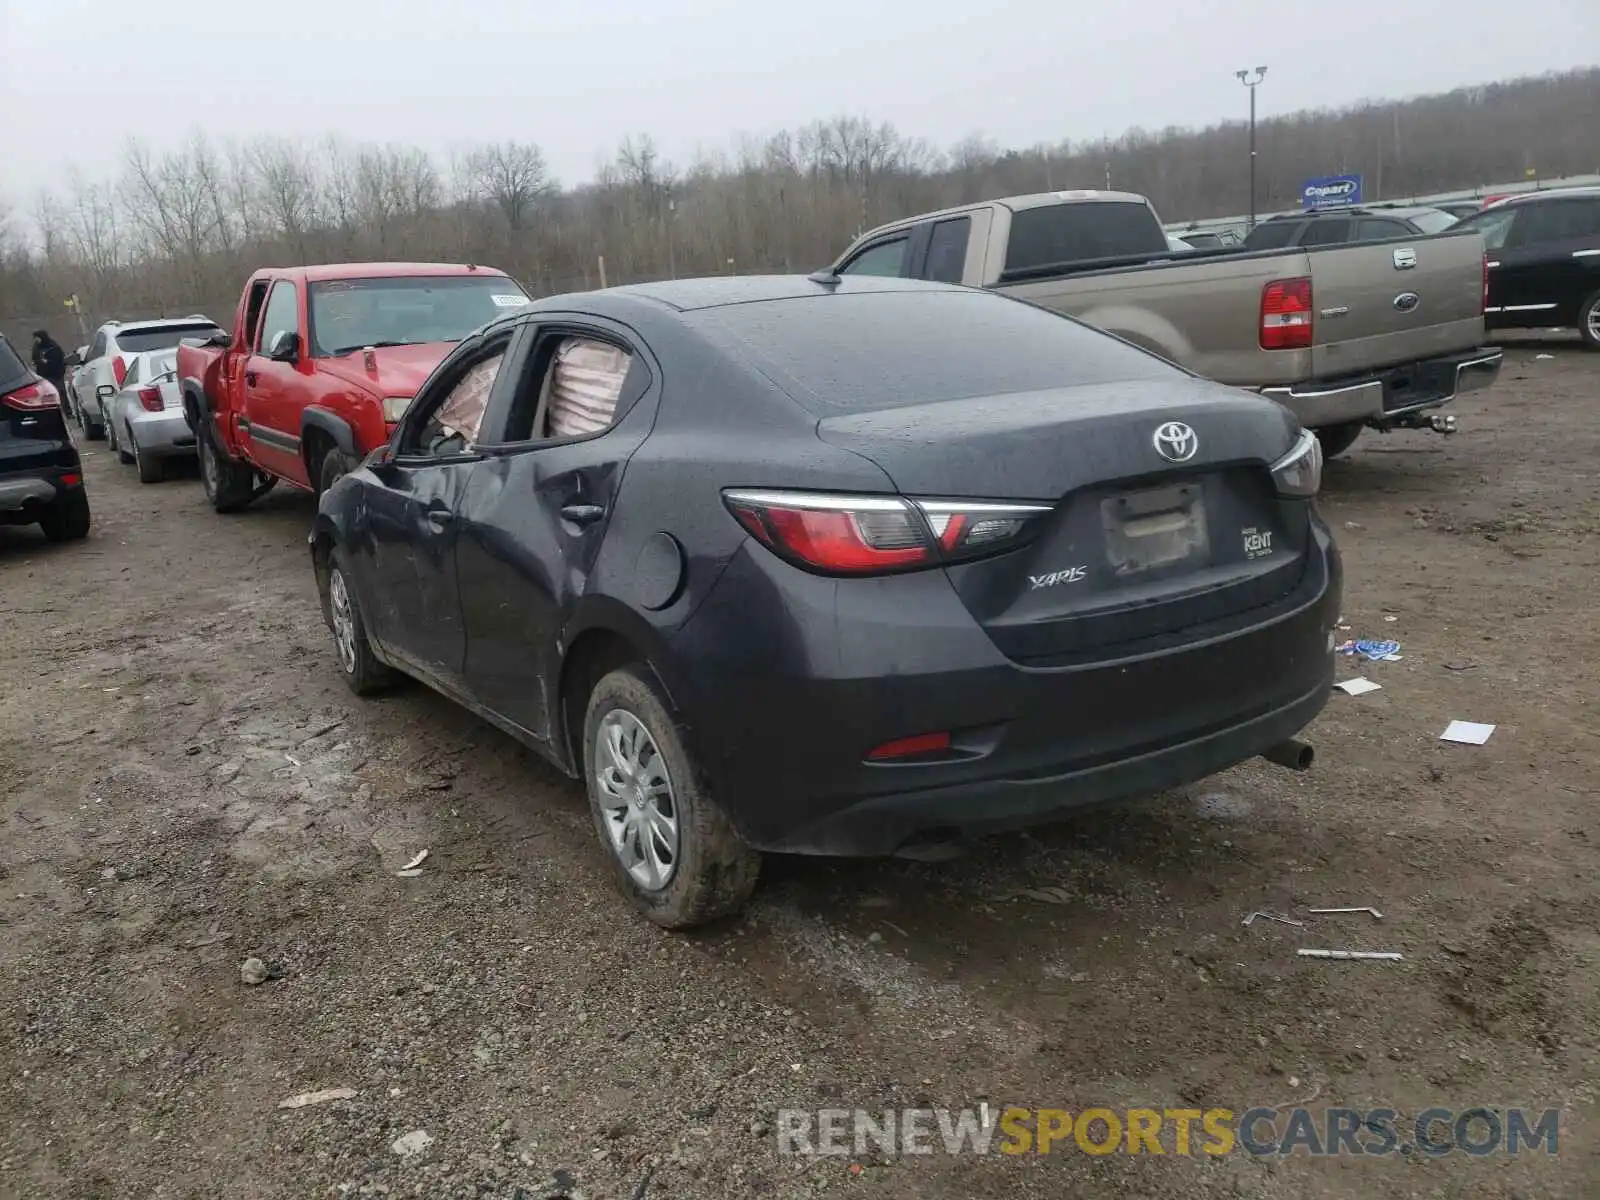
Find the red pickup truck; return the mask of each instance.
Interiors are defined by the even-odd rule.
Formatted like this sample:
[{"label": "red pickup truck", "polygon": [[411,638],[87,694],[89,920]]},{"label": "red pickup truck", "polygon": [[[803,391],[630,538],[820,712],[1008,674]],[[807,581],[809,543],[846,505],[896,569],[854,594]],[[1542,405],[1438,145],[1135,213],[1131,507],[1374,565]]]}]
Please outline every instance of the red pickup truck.
[{"label": "red pickup truck", "polygon": [[456,342],[509,309],[530,303],[523,289],[501,271],[474,265],[366,263],[261,269],[248,280],[239,302],[232,332],[179,346],[177,364],[186,420],[196,435],[205,495],[218,512],[242,508],[281,479],[319,494],[386,440],[418,388]]}]

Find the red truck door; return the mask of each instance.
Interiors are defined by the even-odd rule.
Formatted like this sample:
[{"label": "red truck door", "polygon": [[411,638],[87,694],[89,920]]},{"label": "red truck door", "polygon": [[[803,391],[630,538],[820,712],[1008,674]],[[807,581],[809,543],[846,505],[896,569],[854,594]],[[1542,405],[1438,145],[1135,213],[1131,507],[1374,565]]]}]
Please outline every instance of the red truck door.
[{"label": "red truck door", "polygon": [[259,323],[258,334],[244,368],[242,413],[247,422],[246,438],[251,456],[260,467],[299,484],[307,482],[300,455],[300,414],[304,404],[305,382],[296,366],[307,354],[302,343],[294,361],[277,361],[269,354],[283,334],[301,337],[300,305],[297,284],[285,278],[274,281]]}]

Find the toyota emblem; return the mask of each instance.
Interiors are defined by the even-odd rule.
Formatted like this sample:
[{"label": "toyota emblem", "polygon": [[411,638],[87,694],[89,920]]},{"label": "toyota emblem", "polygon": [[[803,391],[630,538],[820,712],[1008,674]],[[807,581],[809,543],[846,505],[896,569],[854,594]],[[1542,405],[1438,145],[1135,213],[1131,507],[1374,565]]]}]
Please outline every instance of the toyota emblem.
[{"label": "toyota emblem", "polygon": [[1174,463],[1186,462],[1194,457],[1198,449],[1198,437],[1192,428],[1181,422],[1172,421],[1163,424],[1156,429],[1153,435],[1153,444],[1158,453],[1165,459]]}]

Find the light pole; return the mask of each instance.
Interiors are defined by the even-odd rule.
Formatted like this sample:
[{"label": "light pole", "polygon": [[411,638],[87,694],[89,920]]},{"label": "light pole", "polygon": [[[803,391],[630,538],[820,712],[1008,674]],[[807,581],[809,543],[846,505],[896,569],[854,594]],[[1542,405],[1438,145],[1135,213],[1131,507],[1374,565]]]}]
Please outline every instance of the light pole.
[{"label": "light pole", "polygon": [[1236,76],[1249,90],[1250,100],[1249,153],[1249,187],[1250,195],[1248,228],[1253,229],[1256,223],[1256,164],[1257,160],[1256,137],[1256,89],[1262,81],[1267,70],[1267,66],[1257,66],[1253,73],[1247,70],[1236,71]]}]

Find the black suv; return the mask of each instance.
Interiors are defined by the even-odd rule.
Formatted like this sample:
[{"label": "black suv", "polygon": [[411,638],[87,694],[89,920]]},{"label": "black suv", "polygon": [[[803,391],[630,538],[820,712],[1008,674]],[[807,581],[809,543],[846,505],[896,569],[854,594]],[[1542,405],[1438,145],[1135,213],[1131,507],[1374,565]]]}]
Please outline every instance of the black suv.
[{"label": "black suv", "polygon": [[1356,207],[1319,210],[1273,217],[1258,224],[1244,239],[1244,250],[1268,250],[1369,242],[1434,234],[1456,225],[1457,217],[1441,209],[1422,206]]},{"label": "black suv", "polygon": [[1457,228],[1478,230],[1485,242],[1489,280],[1485,316],[1487,328],[1577,328],[1588,346],[1600,349],[1600,188],[1574,188],[1531,193],[1506,199],[1460,222]]},{"label": "black suv", "polygon": [[68,433],[56,388],[35,375],[0,334],[0,525],[38,524],[52,542],[86,537],[90,527],[90,509],[84,486],[80,456]]}]

